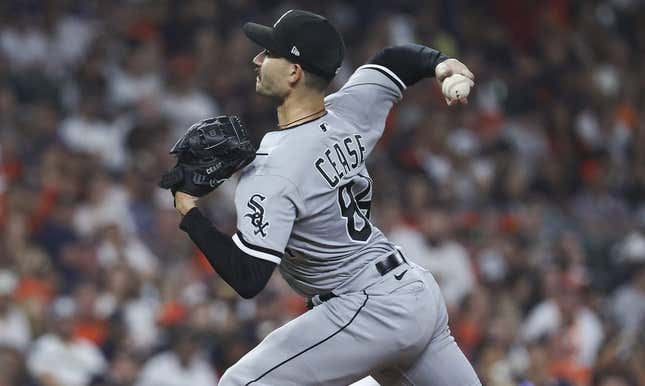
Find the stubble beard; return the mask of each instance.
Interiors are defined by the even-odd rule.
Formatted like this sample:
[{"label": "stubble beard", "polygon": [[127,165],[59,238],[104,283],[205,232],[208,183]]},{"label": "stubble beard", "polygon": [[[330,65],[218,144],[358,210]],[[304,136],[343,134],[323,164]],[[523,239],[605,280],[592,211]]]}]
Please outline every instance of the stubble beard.
[{"label": "stubble beard", "polygon": [[256,83],[255,90],[258,95],[264,96],[272,100],[275,105],[279,106],[284,102],[284,98],[272,91],[270,87],[263,83],[261,78],[256,79]]}]

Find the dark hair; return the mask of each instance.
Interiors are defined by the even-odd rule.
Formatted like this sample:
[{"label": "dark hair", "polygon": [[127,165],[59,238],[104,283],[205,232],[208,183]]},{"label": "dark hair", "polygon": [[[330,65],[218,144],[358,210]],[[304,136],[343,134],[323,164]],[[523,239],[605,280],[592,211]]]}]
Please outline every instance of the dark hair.
[{"label": "dark hair", "polygon": [[324,91],[328,87],[331,82],[331,80],[303,69],[303,71],[306,73],[304,82],[307,87],[315,89],[319,91]]}]

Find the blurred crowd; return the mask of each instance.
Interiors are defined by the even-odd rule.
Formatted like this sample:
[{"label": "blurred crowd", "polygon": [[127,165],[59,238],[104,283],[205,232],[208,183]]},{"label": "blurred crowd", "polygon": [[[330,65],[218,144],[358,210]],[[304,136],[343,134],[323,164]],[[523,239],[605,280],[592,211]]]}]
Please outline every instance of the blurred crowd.
[{"label": "blurred crowd", "polygon": [[[292,292],[277,274],[258,298],[242,300],[217,276],[178,225],[180,220],[169,193],[155,187],[160,175],[174,163],[167,153],[172,143],[192,122],[222,113],[239,114],[257,141],[277,122],[272,104],[254,94],[254,75],[250,61],[258,49],[241,33],[240,24],[250,20],[269,24],[289,8],[302,8],[325,14],[342,31],[348,48],[346,59],[330,90],[337,89],[359,65],[384,46],[409,42],[425,43],[463,61],[478,77],[467,107],[446,108],[435,81],[426,80],[406,91],[404,100],[391,111],[384,136],[368,162],[375,184],[372,220],[415,261],[433,271],[449,307],[453,334],[486,385],[583,386],[645,386],[645,3],[641,0],[552,0],[537,2],[505,0],[384,1],[122,0],[7,0],[0,3],[0,385],[35,386],[215,385],[222,372],[277,327],[306,311],[303,299]],[[236,181],[228,181],[203,201],[203,209],[217,226],[231,234],[236,230],[232,199]]]}]

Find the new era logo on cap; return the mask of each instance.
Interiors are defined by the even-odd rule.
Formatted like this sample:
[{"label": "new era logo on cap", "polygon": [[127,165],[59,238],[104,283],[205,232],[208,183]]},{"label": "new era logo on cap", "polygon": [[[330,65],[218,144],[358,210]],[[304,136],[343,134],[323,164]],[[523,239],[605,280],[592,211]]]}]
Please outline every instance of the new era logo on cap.
[{"label": "new era logo on cap", "polygon": [[290,52],[292,52],[290,53],[296,56],[300,56],[300,53],[296,46],[293,46]]}]

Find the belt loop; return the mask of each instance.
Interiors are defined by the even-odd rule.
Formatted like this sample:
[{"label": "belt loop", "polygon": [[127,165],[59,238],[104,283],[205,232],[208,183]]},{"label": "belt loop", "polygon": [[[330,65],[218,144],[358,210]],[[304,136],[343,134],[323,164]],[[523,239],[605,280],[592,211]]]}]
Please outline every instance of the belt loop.
[{"label": "belt loop", "polygon": [[396,249],[401,257],[402,257],[403,261],[407,264],[408,262],[402,250],[403,249],[397,246]]},{"label": "belt loop", "polygon": [[308,309],[313,309],[314,307],[319,305],[329,300],[338,296],[332,292],[328,292],[328,293],[321,294],[317,294],[306,300],[306,304]]},{"label": "belt loop", "polygon": [[307,308],[311,310],[312,309],[316,306],[322,303],[318,294],[317,294],[309,298],[308,298],[306,302]]}]

